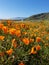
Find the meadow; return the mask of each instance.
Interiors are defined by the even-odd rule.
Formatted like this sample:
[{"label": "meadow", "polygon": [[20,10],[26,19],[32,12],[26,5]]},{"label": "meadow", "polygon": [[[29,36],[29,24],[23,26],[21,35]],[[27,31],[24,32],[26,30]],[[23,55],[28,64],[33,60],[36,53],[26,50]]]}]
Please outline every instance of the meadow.
[{"label": "meadow", "polygon": [[17,20],[16,22],[14,21],[9,20],[2,22],[1,20],[0,25],[0,65],[49,65],[49,21],[43,21],[45,20],[38,22],[34,21],[34,22],[27,21],[21,22],[23,21],[18,22]]}]

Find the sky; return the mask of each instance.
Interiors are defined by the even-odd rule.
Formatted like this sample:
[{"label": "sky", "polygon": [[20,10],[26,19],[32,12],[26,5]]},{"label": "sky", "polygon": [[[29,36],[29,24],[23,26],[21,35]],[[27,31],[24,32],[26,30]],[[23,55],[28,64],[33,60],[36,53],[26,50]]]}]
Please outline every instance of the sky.
[{"label": "sky", "polygon": [[28,17],[33,15],[36,14],[42,13],[49,12],[49,0],[0,0],[0,19],[6,19],[16,17]]}]

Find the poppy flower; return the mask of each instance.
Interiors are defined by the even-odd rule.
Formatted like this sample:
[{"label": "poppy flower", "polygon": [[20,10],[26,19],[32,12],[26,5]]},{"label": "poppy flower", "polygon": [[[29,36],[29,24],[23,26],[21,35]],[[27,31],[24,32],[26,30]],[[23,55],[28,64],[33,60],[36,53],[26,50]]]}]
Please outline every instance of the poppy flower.
[{"label": "poppy flower", "polygon": [[1,30],[4,25],[1,23],[0,24],[0,28]]},{"label": "poppy flower", "polygon": [[4,52],[0,52],[0,56],[4,56]]},{"label": "poppy flower", "polygon": [[12,45],[15,49],[17,47],[17,43],[15,39],[12,39]]},{"label": "poppy flower", "polygon": [[22,41],[23,41],[25,45],[29,45],[29,39],[27,38],[23,38]]},{"label": "poppy flower", "polygon": [[26,65],[22,62],[17,65]]},{"label": "poppy flower", "polygon": [[36,42],[40,42],[41,40],[41,38],[40,37],[36,37]]},{"label": "poppy flower", "polygon": [[29,53],[33,54],[37,54],[36,48],[34,47],[32,47],[31,50],[31,52]]},{"label": "poppy flower", "polygon": [[12,35],[14,35],[16,31],[16,29],[12,28],[10,30],[9,28],[9,33]]},{"label": "poppy flower", "polygon": [[37,51],[41,49],[41,46],[39,45],[37,45],[36,48]]},{"label": "poppy flower", "polygon": [[0,40],[4,40],[5,36],[0,36]]},{"label": "poppy flower", "polygon": [[16,30],[15,35],[19,37],[21,36],[21,31],[20,30]]},{"label": "poppy flower", "polygon": [[10,49],[5,52],[9,55],[11,55],[13,53],[13,49]]},{"label": "poppy flower", "polygon": [[4,33],[7,33],[8,32],[8,28],[5,26],[4,25],[2,29]]}]

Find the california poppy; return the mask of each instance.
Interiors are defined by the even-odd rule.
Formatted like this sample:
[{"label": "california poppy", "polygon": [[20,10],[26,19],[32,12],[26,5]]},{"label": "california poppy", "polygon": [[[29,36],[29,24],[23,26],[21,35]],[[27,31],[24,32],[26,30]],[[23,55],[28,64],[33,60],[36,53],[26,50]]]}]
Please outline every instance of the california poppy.
[{"label": "california poppy", "polygon": [[41,38],[40,37],[36,37],[36,42],[40,42],[41,40]]},{"label": "california poppy", "polygon": [[17,47],[17,43],[15,39],[12,39],[12,45],[15,49]]},{"label": "california poppy", "polygon": [[4,25],[2,29],[4,33],[7,33],[8,32],[8,28],[5,26]]},{"label": "california poppy", "polygon": [[37,51],[41,49],[41,46],[39,45],[37,45],[36,48]]},{"label": "california poppy", "polygon": [[20,30],[16,30],[15,35],[19,37],[21,36],[21,31]]},{"label": "california poppy", "polygon": [[33,41],[35,40],[30,38],[30,42],[35,42]]},{"label": "california poppy", "polygon": [[4,40],[5,36],[0,36],[0,40]]},{"label": "california poppy", "polygon": [[31,50],[31,52],[29,53],[33,54],[37,54],[36,48],[34,47],[32,47]]},{"label": "california poppy", "polygon": [[22,62],[17,65],[26,65]]},{"label": "california poppy", "polygon": [[0,56],[4,56],[4,52],[0,52]]},{"label": "california poppy", "polygon": [[26,46],[27,45],[29,44],[29,39],[27,38],[23,38],[22,40]]},{"label": "california poppy", "polygon": [[0,24],[0,28],[1,30],[4,25],[1,23]]},{"label": "california poppy", "polygon": [[10,49],[5,52],[9,55],[11,55],[13,51],[13,50],[14,49]]},{"label": "california poppy", "polygon": [[16,29],[15,28],[11,28],[10,30],[9,28],[9,33],[12,35],[14,35],[16,31]]}]

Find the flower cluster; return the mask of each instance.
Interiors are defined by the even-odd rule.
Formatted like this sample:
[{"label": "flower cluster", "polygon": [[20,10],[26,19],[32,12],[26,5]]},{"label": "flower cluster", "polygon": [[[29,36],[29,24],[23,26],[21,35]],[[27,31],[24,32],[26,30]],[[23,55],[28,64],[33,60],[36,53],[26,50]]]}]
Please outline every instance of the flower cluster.
[{"label": "flower cluster", "polygon": [[49,61],[48,63],[49,59],[49,23],[47,24],[44,22],[14,22],[7,20],[9,21],[3,22],[1,22],[0,25],[0,65],[15,65],[17,63],[19,65],[29,65],[27,64],[32,65],[49,65]]}]

